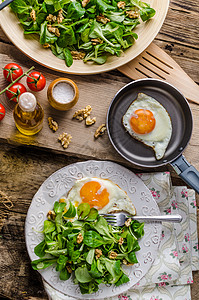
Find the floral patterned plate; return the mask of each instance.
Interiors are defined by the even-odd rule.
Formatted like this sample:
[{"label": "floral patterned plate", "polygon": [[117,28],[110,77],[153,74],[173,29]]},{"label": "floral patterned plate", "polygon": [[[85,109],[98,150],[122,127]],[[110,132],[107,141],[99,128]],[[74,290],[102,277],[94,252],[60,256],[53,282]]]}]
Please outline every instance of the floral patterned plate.
[{"label": "floral patterned plate", "polygon": [[[158,206],[152,195],[141,179],[136,176],[133,172],[117,164],[107,161],[86,161],[72,164],[61,169],[54,173],[42,184],[38,191],[34,196],[26,217],[25,230],[26,245],[31,260],[38,259],[34,252],[34,247],[43,240],[43,236],[41,232],[43,228],[43,223],[46,218],[47,212],[53,208],[53,204],[69,191],[77,179],[85,177],[97,177],[110,179],[121,187],[128,195],[132,201],[136,209],[138,215],[156,215],[160,214]],[[159,245],[162,226],[158,221],[153,223],[145,223],[145,235],[139,242],[141,249],[137,254],[138,263],[130,267],[124,267],[125,271],[130,278],[129,282],[118,287],[113,285],[109,286],[101,284],[97,293],[89,295],[82,295],[78,286],[74,284],[71,278],[66,281],[59,280],[59,273],[52,267],[39,271],[45,281],[57,290],[69,296],[81,299],[98,299],[116,295],[126,291],[132,286],[137,284],[140,279],[146,274],[152,265],[157,253]]]}]

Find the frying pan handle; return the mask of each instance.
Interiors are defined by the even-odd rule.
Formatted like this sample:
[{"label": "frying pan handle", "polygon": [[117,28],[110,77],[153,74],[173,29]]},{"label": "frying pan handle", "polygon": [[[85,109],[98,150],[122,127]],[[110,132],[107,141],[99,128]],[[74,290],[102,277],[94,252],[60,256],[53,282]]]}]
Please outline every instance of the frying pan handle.
[{"label": "frying pan handle", "polygon": [[175,160],[171,162],[171,164],[179,176],[192,188],[199,194],[199,172],[193,166],[189,164],[183,155],[181,155]]}]

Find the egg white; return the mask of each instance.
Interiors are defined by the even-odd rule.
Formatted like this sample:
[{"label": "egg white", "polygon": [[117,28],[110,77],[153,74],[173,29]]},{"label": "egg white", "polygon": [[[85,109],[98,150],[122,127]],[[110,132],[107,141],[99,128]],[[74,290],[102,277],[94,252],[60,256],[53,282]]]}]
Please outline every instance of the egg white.
[{"label": "egg white", "polygon": [[109,195],[109,203],[99,210],[98,207],[96,207],[99,211],[100,214],[120,211],[124,211],[130,213],[128,214],[134,215],[136,214],[136,210],[131,200],[128,196],[125,191],[122,190],[119,186],[108,179],[103,179],[95,177],[84,177],[83,179],[77,180],[68,193],[66,197],[62,197],[62,199],[64,199],[67,204],[66,209],[67,207],[68,209],[70,201],[76,208],[81,202],[82,204],[82,200],[80,195],[80,191],[84,184],[91,181],[96,181],[100,183],[101,187],[99,191],[99,193],[105,188],[106,188]]},{"label": "egg white", "polygon": [[[136,139],[144,143],[144,144],[153,148],[155,152],[156,159],[159,160],[164,156],[167,147],[171,138],[172,132],[172,126],[170,117],[168,113],[164,107],[157,101],[153,98],[143,93],[139,93],[137,99],[131,103],[131,104],[123,117],[122,121],[123,125],[130,135]],[[133,131],[130,125],[130,121],[131,117],[137,109],[145,109],[150,110],[153,114],[156,121],[155,127],[150,133],[144,134],[138,134]]]}]

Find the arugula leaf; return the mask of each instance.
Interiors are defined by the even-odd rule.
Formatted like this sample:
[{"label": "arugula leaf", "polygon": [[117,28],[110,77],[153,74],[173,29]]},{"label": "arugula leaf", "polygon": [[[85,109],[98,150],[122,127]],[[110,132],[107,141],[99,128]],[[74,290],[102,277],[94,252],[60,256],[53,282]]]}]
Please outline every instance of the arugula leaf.
[{"label": "arugula leaf", "polygon": [[68,280],[69,279],[71,275],[67,270],[66,268],[62,269],[60,272],[60,277],[59,275],[60,280]]}]

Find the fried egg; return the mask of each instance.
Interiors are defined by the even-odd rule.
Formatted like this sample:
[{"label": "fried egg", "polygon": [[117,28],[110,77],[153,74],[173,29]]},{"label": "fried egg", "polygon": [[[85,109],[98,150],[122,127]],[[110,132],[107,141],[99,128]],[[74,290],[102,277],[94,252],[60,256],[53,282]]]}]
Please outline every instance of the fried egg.
[{"label": "fried egg", "polygon": [[99,213],[107,213],[119,211],[125,211],[132,215],[136,214],[135,208],[131,200],[128,196],[126,192],[119,187],[119,186],[108,179],[103,179],[95,177],[86,177],[79,180],[77,180],[70,190],[65,200],[68,206],[70,202],[76,207],[81,203],[88,203],[92,209],[93,207],[99,210]]},{"label": "fried egg", "polygon": [[165,108],[157,101],[153,98],[143,93],[139,93],[137,99],[131,103],[131,104],[122,119],[123,125],[129,134],[134,138],[140,141],[146,145],[153,148],[155,152],[156,159],[159,160],[164,156],[165,152],[171,138],[172,132],[172,126],[170,117]]}]

